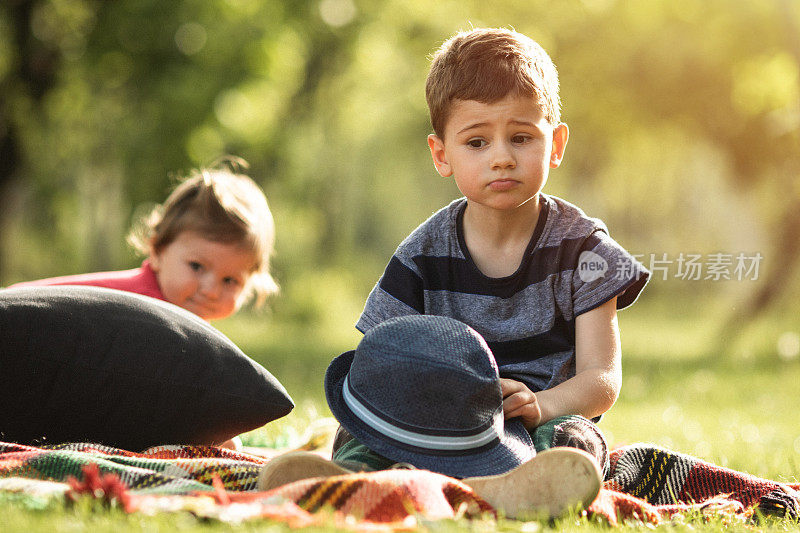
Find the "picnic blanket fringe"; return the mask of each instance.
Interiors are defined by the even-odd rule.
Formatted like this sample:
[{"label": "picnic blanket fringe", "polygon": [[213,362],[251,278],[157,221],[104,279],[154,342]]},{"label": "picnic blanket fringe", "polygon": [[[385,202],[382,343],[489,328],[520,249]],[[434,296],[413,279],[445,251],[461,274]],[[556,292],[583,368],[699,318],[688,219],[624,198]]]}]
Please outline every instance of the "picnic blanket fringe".
[{"label": "picnic blanket fringe", "polygon": [[604,487],[661,507],[663,514],[672,515],[686,507],[690,510],[701,510],[724,508],[742,513],[766,515],[797,520],[800,515],[799,484],[787,484],[761,478],[745,473],[716,465],[691,456],[648,444],[637,444],[620,448],[611,453],[609,475]]},{"label": "picnic blanket fringe", "polygon": [[[268,458],[206,446],[160,446],[138,453],[90,443],[75,443],[37,447],[0,442],[0,490],[33,493],[38,490],[72,499],[87,495],[120,506],[127,512],[147,513],[188,511],[197,515],[234,523],[258,517],[278,520],[295,527],[324,524],[360,529],[408,529],[416,527],[420,520],[479,518],[495,511],[466,485],[452,478],[421,470],[391,470],[300,481],[265,492],[256,492],[257,474]],[[779,483],[715,465],[693,457],[648,444],[636,444],[612,451],[610,472],[601,493],[584,514],[616,526],[629,520],[652,524],[698,516],[744,520],[760,515],[799,520],[798,484]]]}]

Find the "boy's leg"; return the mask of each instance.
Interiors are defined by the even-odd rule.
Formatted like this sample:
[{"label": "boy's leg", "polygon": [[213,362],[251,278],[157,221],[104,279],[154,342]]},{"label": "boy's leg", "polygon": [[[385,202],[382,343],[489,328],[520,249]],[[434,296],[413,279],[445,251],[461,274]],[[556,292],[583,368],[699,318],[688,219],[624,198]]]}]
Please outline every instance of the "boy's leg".
[{"label": "boy's leg", "polygon": [[[476,493],[508,517],[528,515],[541,515],[556,517],[577,505],[587,508],[597,495],[601,487],[602,477],[594,456],[582,450],[562,448],[538,455],[528,462],[511,471],[494,476],[464,478],[463,482],[473,488]],[[403,466],[375,453],[355,439],[341,425],[334,440],[333,460],[336,465],[358,470],[381,470]],[[559,447],[563,436],[570,433],[570,423],[564,427],[554,424],[555,431],[547,431],[551,435],[557,435],[556,439],[546,440],[549,448],[554,441]],[[604,446],[605,442],[595,425],[587,420],[583,420],[594,428]]]},{"label": "boy's leg", "polygon": [[601,488],[602,478],[595,458],[582,450],[566,447],[557,447],[538,454],[531,460],[512,470],[503,474],[492,476],[465,478],[463,482],[473,488],[476,493],[507,517],[516,518],[527,516],[545,516],[553,518],[579,506],[583,509],[587,509],[597,496]]},{"label": "boy's leg", "polygon": [[361,443],[340,426],[334,439],[332,460],[328,460],[315,453],[302,451],[291,452],[275,457],[263,467],[259,476],[258,486],[259,490],[266,491],[279,486],[303,479],[341,475],[357,472],[366,472],[406,466],[390,460],[374,452]]},{"label": "boy's leg", "polygon": [[339,425],[335,434],[332,447],[332,453],[335,455],[338,449],[348,442],[354,439],[354,438],[343,426]]},{"label": "boy's leg", "polygon": [[370,471],[383,470],[391,468],[396,464],[396,462],[378,454],[361,443],[350,434],[341,425],[337,431],[334,441],[332,455],[333,462],[343,467],[353,471]]},{"label": "boy's leg", "polygon": [[[608,471],[608,449],[604,436],[594,423],[579,415],[568,415],[553,419],[532,430],[531,435],[537,453],[556,447],[570,447],[585,451],[596,459],[604,477]],[[333,447],[333,461],[340,465],[355,471],[371,471],[391,468],[396,463],[374,452],[356,440],[340,425],[335,437]]]},{"label": "boy's leg", "polygon": [[[602,479],[594,457],[582,451],[562,447],[536,456],[530,461],[507,473],[494,476],[464,478],[463,482],[472,487],[478,495],[510,517],[532,513],[554,517],[579,504],[586,508],[594,499],[599,491]],[[361,443],[340,426],[334,441],[332,462],[310,452],[293,452],[277,457],[265,465],[259,477],[258,490],[269,490],[281,485],[302,479],[340,475],[360,471],[370,471],[410,467],[402,463],[397,463],[374,452]]]},{"label": "boy's leg", "polygon": [[530,431],[537,453],[556,447],[567,447],[576,448],[586,452],[596,459],[604,477],[608,472],[609,465],[608,458],[608,448],[605,438],[599,429],[594,423],[580,415],[568,415],[555,418]]},{"label": "boy's leg", "polygon": [[268,491],[283,485],[304,479],[334,476],[348,474],[353,472],[315,453],[306,451],[293,451],[276,456],[263,466],[259,474],[257,486],[259,491]]}]

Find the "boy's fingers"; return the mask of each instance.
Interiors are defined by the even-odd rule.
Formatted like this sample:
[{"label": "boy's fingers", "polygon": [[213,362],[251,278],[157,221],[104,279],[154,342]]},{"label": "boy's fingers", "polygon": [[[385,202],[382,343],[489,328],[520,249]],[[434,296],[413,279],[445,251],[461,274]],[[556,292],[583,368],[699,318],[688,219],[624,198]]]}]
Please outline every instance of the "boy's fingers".
[{"label": "boy's fingers", "polygon": [[500,378],[501,392],[503,397],[505,398],[512,394],[518,392],[524,388],[527,388],[520,382],[512,379],[504,378]]},{"label": "boy's fingers", "polygon": [[508,410],[504,409],[504,419],[506,420],[519,417],[523,422],[524,425],[529,428],[537,426],[541,419],[541,411],[537,403],[527,403],[525,404]]},{"label": "boy's fingers", "polygon": [[509,419],[518,417],[522,420],[526,427],[535,427],[539,422],[541,418],[541,412],[536,395],[526,386],[522,383],[515,380],[505,378],[501,378],[501,389],[503,397],[503,409],[504,419]]},{"label": "boy's fingers", "polygon": [[504,398],[502,404],[504,413],[509,413],[509,412],[517,409],[521,404],[519,397],[518,399],[519,394],[510,394]]},{"label": "boy's fingers", "polygon": [[534,405],[527,405],[508,413],[504,413],[504,419],[507,420],[514,418],[519,418],[527,428],[534,427],[539,424],[541,416],[540,412]]},{"label": "boy's fingers", "polygon": [[516,392],[506,396],[503,400],[503,407],[504,413],[508,414],[510,412],[515,411],[529,405],[536,405],[536,397],[532,394],[526,394],[523,392]]},{"label": "boy's fingers", "polygon": [[521,406],[504,412],[504,418],[508,419],[509,418],[513,418],[519,416],[525,416],[526,406]]}]

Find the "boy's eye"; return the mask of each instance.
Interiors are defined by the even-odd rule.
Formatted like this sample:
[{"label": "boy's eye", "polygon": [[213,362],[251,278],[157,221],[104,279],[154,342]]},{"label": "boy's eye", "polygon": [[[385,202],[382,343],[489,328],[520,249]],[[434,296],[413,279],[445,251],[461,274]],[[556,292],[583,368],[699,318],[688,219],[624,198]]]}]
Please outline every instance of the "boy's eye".
[{"label": "boy's eye", "polygon": [[199,262],[193,261],[189,261],[189,266],[191,270],[197,272],[201,270],[202,270],[202,266]]},{"label": "boy's eye", "polygon": [[513,143],[518,144],[523,144],[528,141],[530,137],[526,135],[518,134],[520,135],[514,135],[511,139]]},{"label": "boy's eye", "polygon": [[223,279],[223,283],[228,286],[235,287],[239,286],[240,285],[240,281],[236,278],[232,277],[226,277]]},{"label": "boy's eye", "polygon": [[477,148],[481,148],[485,146],[487,144],[485,140],[481,139],[471,139],[467,141],[467,143],[470,147]]}]

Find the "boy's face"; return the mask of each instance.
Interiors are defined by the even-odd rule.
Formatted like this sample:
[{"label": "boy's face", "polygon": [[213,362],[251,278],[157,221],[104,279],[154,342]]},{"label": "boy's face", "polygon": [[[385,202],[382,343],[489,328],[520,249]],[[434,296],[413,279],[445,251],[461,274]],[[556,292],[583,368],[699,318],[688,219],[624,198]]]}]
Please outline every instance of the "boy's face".
[{"label": "boy's face", "polygon": [[150,255],[151,266],[156,273],[159,286],[167,301],[190,311],[207,320],[224,318],[231,315],[238,309],[254,265],[253,254],[234,243],[226,243],[209,240],[192,231],[183,231],[171,242],[158,251],[153,251]]},{"label": "boy's face", "polygon": [[536,196],[542,189],[547,180],[549,169],[560,165],[568,137],[568,129],[564,123],[554,127],[547,122],[535,98],[510,95],[499,101],[489,104],[470,100],[455,100],[442,139],[435,135],[429,135],[428,142],[437,171],[444,177],[454,176],[457,186],[470,202],[495,210],[510,210],[521,206]]}]

